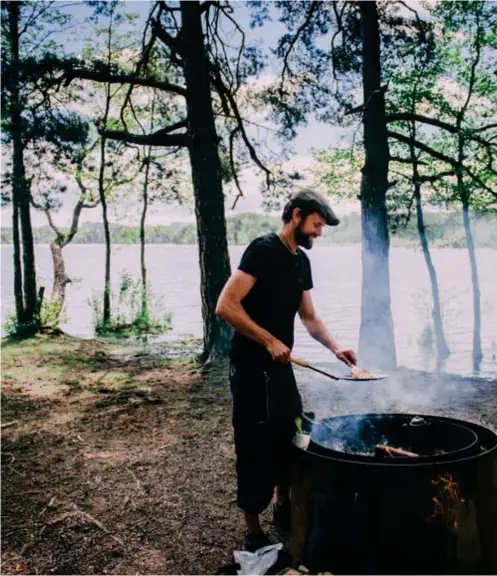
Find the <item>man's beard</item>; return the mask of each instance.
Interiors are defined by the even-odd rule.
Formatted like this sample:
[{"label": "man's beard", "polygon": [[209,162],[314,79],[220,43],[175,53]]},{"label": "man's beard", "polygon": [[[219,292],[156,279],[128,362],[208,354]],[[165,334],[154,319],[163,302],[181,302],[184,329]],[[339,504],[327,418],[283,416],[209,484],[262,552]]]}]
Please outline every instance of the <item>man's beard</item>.
[{"label": "man's beard", "polygon": [[314,236],[313,234],[308,234],[303,232],[302,227],[302,222],[295,230],[295,239],[298,245],[306,249],[312,249]]}]

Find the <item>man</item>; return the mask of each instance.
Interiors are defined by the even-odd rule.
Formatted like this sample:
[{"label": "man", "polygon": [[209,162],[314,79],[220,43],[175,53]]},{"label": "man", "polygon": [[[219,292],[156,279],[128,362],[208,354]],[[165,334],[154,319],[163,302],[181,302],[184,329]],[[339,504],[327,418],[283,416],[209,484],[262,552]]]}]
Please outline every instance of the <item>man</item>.
[{"label": "man", "polygon": [[315,312],[310,292],[313,286],[310,262],[307,256],[299,247],[311,249],[315,238],[321,237],[324,225],[336,226],[340,222],[325,199],[315,191],[306,189],[293,195],[285,207],[282,215],[283,225],[279,233],[273,233],[254,240],[244,252],[239,266],[228,281],[219,298],[216,313],[235,329],[231,350],[230,385],[233,397],[233,421],[237,467],[237,504],[244,514],[247,529],[244,539],[245,550],[252,551],[271,543],[260,527],[259,514],[269,505],[274,492],[273,521],[283,529],[289,530],[290,518],[289,487],[289,466],[291,443],[295,430],[295,418],[302,413],[302,404],[290,362],[294,336],[294,320],[297,312],[310,335],[331,351],[339,360],[356,364],[356,356],[352,350],[342,350]]}]

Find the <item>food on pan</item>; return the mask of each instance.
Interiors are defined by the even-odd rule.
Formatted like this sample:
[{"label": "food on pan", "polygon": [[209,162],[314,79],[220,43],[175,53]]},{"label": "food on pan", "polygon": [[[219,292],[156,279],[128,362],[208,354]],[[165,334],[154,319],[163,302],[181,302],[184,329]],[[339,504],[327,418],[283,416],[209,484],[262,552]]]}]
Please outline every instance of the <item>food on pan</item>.
[{"label": "food on pan", "polygon": [[351,374],[353,378],[358,379],[373,379],[377,377],[374,374],[356,366],[352,366],[351,369]]}]

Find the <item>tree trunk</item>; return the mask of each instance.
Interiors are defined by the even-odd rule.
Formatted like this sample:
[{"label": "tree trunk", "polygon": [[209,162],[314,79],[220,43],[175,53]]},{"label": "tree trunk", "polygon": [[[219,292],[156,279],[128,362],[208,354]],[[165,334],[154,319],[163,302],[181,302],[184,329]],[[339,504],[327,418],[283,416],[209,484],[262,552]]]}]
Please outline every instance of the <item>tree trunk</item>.
[{"label": "tree trunk", "polygon": [[59,238],[57,238],[51,242],[50,247],[52,256],[54,275],[51,300],[59,302],[61,310],[64,304],[65,298],[65,286],[72,281],[70,279],[66,273],[62,250],[66,244]]},{"label": "tree trunk", "polygon": [[111,249],[110,228],[108,218],[108,214],[105,190],[105,162],[106,138],[102,137],[101,140],[99,177],[98,186],[99,194],[99,198],[102,208],[102,216],[104,229],[105,245],[105,275],[104,284],[103,307],[103,320],[104,324],[109,323],[111,318],[111,305],[110,301],[111,281],[110,277],[111,271]]},{"label": "tree trunk", "polygon": [[66,285],[72,281],[67,275],[63,255],[63,249],[72,241],[78,230],[79,224],[79,220],[84,204],[81,197],[73,211],[71,227],[67,234],[62,233],[56,225],[48,208],[45,211],[49,225],[56,234],[56,238],[52,241],[50,245],[53,263],[53,275],[54,275],[51,300],[56,301],[60,304],[60,312],[65,302],[65,291]]},{"label": "tree trunk", "polygon": [[378,16],[376,2],[361,1],[360,6],[362,33],[364,113],[363,123],[364,127],[365,162],[362,173],[361,190],[362,234],[362,300],[359,354],[361,362],[388,370],[396,366],[396,355],[391,306],[389,270],[389,240],[386,195],[388,187],[388,173],[389,153],[385,111],[384,93],[381,87],[380,44]]},{"label": "tree trunk", "polygon": [[[11,125],[13,152],[13,180],[12,191],[15,216],[14,227],[17,231],[17,251],[14,245],[14,283],[16,292],[23,289],[23,315],[22,322],[30,326],[30,330],[37,331],[38,306],[33,235],[30,214],[30,195],[29,186],[26,180],[23,154],[24,148],[22,137],[22,106],[19,82],[20,61],[19,56],[19,30],[20,2],[8,2],[9,18],[9,31],[11,47]],[[19,273],[19,232],[18,224],[19,220],[21,225],[23,278]],[[16,315],[20,312],[21,297],[16,295]]]},{"label": "tree trunk", "polygon": [[450,351],[447,345],[444,332],[439,289],[436,271],[432,259],[424,223],[424,219],[421,195],[421,186],[419,182],[415,180],[415,193],[417,221],[417,226],[423,253],[428,270],[430,279],[433,303],[432,315],[435,333],[437,348],[437,362],[440,366],[450,355]]},{"label": "tree trunk", "polygon": [[19,212],[20,216],[22,240],[23,264],[24,293],[25,313],[24,318],[25,322],[33,325],[33,331],[37,332],[38,326],[38,300],[36,284],[36,276],[34,246],[32,227],[31,221],[29,192],[27,184],[23,175],[24,182],[23,193],[21,199]]},{"label": "tree trunk", "polygon": [[458,173],[458,185],[463,202],[463,220],[468,251],[470,264],[473,292],[473,309],[474,317],[473,340],[473,372],[478,373],[481,368],[481,362],[483,357],[481,343],[481,300],[477,262],[469,212],[469,205],[466,193],[461,193],[461,189],[464,185],[462,181],[462,175]]},{"label": "tree trunk", "polygon": [[147,275],[145,253],[145,234],[146,218],[148,206],[148,189],[149,179],[150,163],[152,155],[152,148],[149,147],[147,158],[147,162],[145,170],[145,175],[142,196],[143,202],[140,223],[140,253],[142,292],[141,296],[142,300],[141,305],[141,314],[143,319],[148,321],[148,305],[147,282]]},{"label": "tree trunk", "polygon": [[22,280],[21,253],[19,225],[19,211],[17,201],[17,199],[13,193],[13,249],[14,271],[14,284],[15,304],[17,324],[20,324],[24,322],[24,304]]},{"label": "tree trunk", "polygon": [[226,233],[226,226],[220,162],[218,151],[218,140],[213,113],[207,57],[205,51],[199,2],[182,0],[181,4],[182,29],[184,52],[184,69],[187,93],[188,124],[191,141],[189,149],[192,171],[199,252],[203,325],[204,329],[204,359],[209,360],[227,356],[231,330],[225,322],[217,318],[215,310],[219,295],[230,274],[230,266]]}]

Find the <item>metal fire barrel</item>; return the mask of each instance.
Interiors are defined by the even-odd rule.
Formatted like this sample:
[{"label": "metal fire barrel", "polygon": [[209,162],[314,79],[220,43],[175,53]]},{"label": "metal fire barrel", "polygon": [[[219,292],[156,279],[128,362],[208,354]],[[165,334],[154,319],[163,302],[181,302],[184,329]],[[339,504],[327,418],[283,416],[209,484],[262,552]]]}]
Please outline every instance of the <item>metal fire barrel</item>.
[{"label": "metal fire barrel", "polygon": [[[295,565],[305,565],[312,573],[329,572],[340,574],[497,574],[497,435],[483,426],[454,419],[437,417],[388,414],[367,414],[329,418],[314,429],[307,449],[295,446],[294,472],[291,491],[292,499],[291,551]],[[417,458],[382,458],[365,452],[385,437],[390,443],[420,453]]]}]

